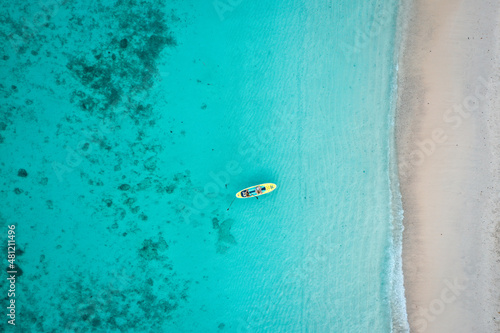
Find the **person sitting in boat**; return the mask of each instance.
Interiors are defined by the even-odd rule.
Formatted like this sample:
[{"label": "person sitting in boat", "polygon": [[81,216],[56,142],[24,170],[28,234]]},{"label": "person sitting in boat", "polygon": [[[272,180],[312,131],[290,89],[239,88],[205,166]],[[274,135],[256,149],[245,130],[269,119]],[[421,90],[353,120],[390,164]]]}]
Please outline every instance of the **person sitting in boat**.
[{"label": "person sitting in boat", "polygon": [[244,197],[248,197],[249,195],[249,194],[248,190],[244,190],[241,192],[243,198]]},{"label": "person sitting in boat", "polygon": [[255,190],[257,194],[260,194],[258,195],[262,194],[262,190],[261,186],[257,186]]}]

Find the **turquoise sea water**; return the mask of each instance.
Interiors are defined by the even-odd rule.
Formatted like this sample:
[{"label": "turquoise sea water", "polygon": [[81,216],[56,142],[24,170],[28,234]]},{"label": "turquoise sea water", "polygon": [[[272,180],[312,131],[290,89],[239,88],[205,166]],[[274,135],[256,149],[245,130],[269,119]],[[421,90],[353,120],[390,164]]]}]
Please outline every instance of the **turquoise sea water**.
[{"label": "turquoise sea water", "polygon": [[[47,332],[399,332],[407,329],[400,265],[400,220],[398,187],[391,170],[397,2],[371,0],[327,1],[323,0],[281,1],[115,1],[67,2],[55,0],[47,2],[5,2],[0,19],[3,48],[0,87],[3,101],[0,116],[1,229],[7,237],[7,225],[16,224],[18,276],[16,286],[16,326],[0,323],[11,331]],[[275,182],[279,189],[258,199],[238,200],[228,209],[237,190],[262,182]],[[2,279],[0,294],[6,295],[9,285]]]}]

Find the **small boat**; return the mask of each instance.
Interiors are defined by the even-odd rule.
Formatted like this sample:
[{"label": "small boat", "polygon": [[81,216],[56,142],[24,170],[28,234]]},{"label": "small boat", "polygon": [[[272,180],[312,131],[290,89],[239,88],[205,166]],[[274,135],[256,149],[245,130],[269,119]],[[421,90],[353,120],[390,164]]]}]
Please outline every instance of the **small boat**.
[{"label": "small boat", "polygon": [[250,187],[246,188],[236,193],[236,197],[239,198],[246,198],[257,197],[261,195],[266,194],[271,192],[277,188],[277,185],[272,183],[266,183],[264,184],[257,185]]}]

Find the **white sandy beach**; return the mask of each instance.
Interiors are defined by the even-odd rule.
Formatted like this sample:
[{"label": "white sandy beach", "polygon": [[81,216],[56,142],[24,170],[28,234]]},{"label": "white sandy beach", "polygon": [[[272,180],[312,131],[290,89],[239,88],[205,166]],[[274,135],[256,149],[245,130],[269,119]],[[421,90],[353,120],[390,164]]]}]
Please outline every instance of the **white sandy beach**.
[{"label": "white sandy beach", "polygon": [[398,87],[399,93],[396,135],[401,189],[404,209],[403,264],[408,316],[412,332],[500,332],[500,263],[499,259],[500,215],[500,75],[499,2],[482,0],[415,0],[406,11],[408,15],[403,40],[404,47],[399,62]]}]

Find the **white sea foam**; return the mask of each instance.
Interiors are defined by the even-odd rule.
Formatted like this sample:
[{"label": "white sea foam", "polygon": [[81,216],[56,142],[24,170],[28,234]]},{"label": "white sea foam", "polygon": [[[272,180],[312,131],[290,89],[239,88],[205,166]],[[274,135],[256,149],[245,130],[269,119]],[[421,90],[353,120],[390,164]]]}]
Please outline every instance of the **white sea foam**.
[{"label": "white sea foam", "polygon": [[403,245],[404,217],[400,187],[398,168],[398,157],[396,143],[395,122],[397,115],[399,62],[400,57],[406,37],[407,22],[411,8],[411,3],[408,1],[404,1],[399,4],[398,11],[394,42],[394,74],[392,78],[391,118],[392,128],[392,132],[389,138],[389,158],[390,164],[389,176],[391,184],[392,232],[392,248],[390,265],[389,269],[391,282],[391,300],[392,332],[410,332],[406,303],[404,281],[404,275],[402,265],[402,249]]}]

